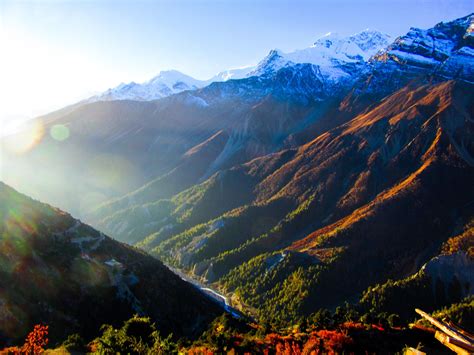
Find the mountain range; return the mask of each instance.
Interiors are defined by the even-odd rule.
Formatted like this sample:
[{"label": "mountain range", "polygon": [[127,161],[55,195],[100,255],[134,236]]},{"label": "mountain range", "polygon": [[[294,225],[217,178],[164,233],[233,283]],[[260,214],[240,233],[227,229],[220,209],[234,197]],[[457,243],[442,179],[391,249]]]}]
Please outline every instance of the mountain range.
[{"label": "mountain range", "polygon": [[[19,135],[2,138],[4,179],[28,193],[80,216],[96,229],[143,250],[167,264],[227,294],[234,306],[260,320],[281,326],[300,321],[324,308],[333,310],[347,302],[382,312],[394,312],[410,321],[419,302],[429,311],[458,301],[473,293],[474,147],[474,14],[424,30],[414,28],[394,40],[375,30],[366,30],[346,38],[331,33],[318,39],[311,47],[290,53],[273,50],[254,67],[222,74],[208,82],[201,82],[175,71],[163,72],[145,84],[125,84],[92,98],[37,119],[34,145],[18,154],[10,148],[23,137]],[[124,264],[119,253],[135,253],[133,258],[152,258],[143,253],[107,238],[117,253],[97,260],[97,264],[113,259]],[[61,233],[71,229],[75,220],[66,215],[67,222]],[[150,260],[163,275],[168,275],[162,263]],[[196,295],[196,305],[206,302]]]},{"label": "mountain range", "polygon": [[239,68],[226,70],[219,73],[207,80],[199,80],[175,70],[163,71],[150,80],[142,84],[132,82],[127,84],[123,83],[100,94],[93,96],[83,102],[89,102],[118,100],[125,100],[148,101],[155,100],[181,92],[205,87],[215,82],[221,82],[246,78],[252,76],[259,76],[269,72],[274,72],[283,67],[301,63],[310,63],[319,66],[324,74],[336,80],[341,76],[347,75],[344,71],[344,66],[365,61],[389,44],[390,36],[374,30],[367,29],[357,34],[347,37],[342,37],[337,34],[329,33],[319,39],[309,48],[288,53],[283,53],[278,50],[273,50],[256,66],[246,66]]},{"label": "mountain range", "polygon": [[155,100],[184,91],[193,90],[204,87],[214,82],[220,82],[232,79],[240,79],[246,77],[253,69],[252,65],[240,68],[232,69],[220,72],[208,80],[199,80],[175,70],[162,71],[150,80],[144,83],[140,84],[133,82],[127,84],[123,83],[102,93],[85,100],[81,103],[87,103],[99,101],[127,100],[146,101]]}]

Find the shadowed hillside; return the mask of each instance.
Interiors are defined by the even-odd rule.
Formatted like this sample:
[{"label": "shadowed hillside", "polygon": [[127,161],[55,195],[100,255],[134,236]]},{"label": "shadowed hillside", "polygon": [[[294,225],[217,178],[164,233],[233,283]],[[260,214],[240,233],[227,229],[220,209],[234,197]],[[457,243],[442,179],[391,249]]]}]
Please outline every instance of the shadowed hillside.
[{"label": "shadowed hillside", "polygon": [[159,324],[159,329],[166,334],[195,336],[220,312],[218,306],[193,287],[183,281],[169,270],[159,261],[139,250],[117,242],[59,210],[31,199],[0,183],[0,339],[1,345],[13,340],[22,339],[35,324],[41,323],[50,325],[50,336],[54,341],[63,340],[66,336],[77,332],[88,338],[95,335],[102,323],[119,324],[136,313],[149,316]]}]

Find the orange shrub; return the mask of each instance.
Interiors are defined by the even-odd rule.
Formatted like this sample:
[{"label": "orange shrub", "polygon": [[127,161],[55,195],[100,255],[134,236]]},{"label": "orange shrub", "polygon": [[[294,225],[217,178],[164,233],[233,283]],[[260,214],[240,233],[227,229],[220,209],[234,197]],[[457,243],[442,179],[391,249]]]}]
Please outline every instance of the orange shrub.
[{"label": "orange shrub", "polygon": [[22,351],[26,354],[40,354],[44,352],[44,348],[48,343],[48,337],[47,339],[48,331],[48,326],[40,325],[35,325],[33,331],[29,333],[27,337],[23,346]]},{"label": "orange shrub", "polygon": [[315,335],[322,340],[323,345],[325,350],[329,352],[329,353],[340,352],[347,346],[353,344],[353,339],[346,334],[338,331],[332,330],[319,330]]},{"label": "orange shrub", "polygon": [[292,342],[286,341],[283,343],[278,343],[276,346],[276,355],[301,355],[301,348],[296,342]]},{"label": "orange shrub", "polygon": [[44,352],[44,348],[48,343],[48,337],[47,339],[48,331],[48,326],[40,325],[35,325],[34,329],[27,335],[24,345],[21,348],[17,347],[10,347],[0,350],[0,355],[35,355],[40,354]]}]

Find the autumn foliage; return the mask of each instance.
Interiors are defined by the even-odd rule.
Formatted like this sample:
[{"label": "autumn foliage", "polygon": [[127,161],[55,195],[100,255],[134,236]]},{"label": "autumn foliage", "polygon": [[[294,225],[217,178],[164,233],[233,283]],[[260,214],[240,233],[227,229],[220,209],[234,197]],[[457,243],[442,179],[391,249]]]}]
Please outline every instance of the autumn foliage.
[{"label": "autumn foliage", "polygon": [[275,353],[278,355],[293,355],[305,354],[309,355],[324,354],[332,354],[339,353],[344,350],[348,346],[353,344],[353,339],[343,332],[336,330],[318,330],[320,331],[311,332],[309,336],[305,334],[303,339],[298,339],[298,337],[288,336],[281,336],[277,334],[268,334],[265,340],[266,346],[264,353]]},{"label": "autumn foliage", "polygon": [[24,355],[34,355],[43,353],[45,348],[48,343],[48,325],[35,325],[34,329],[28,334],[22,347],[10,347],[0,350],[0,355],[15,355],[19,354]]}]

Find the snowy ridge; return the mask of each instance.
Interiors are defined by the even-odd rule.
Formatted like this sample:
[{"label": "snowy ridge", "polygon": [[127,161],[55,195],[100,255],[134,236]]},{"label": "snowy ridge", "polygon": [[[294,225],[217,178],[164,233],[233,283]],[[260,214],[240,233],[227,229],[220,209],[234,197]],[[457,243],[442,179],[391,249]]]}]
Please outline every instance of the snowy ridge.
[{"label": "snowy ridge", "polygon": [[349,64],[360,64],[365,62],[372,56],[385,47],[390,43],[390,36],[375,30],[368,29],[354,35],[347,37],[341,37],[339,34],[329,33],[319,38],[311,47],[289,53],[284,53],[279,50],[273,50],[261,61],[257,67],[250,75],[270,75],[284,67],[300,63],[307,63],[319,66],[322,75],[335,80],[341,77],[351,75],[342,66]]},{"label": "snowy ridge", "polygon": [[409,32],[405,35],[397,38],[390,46],[373,57],[371,61],[375,66],[379,63],[387,63],[393,65],[398,66],[400,70],[414,72],[421,69],[443,77],[451,78],[454,77],[470,81],[474,81],[474,42],[473,38],[474,26],[474,13],[453,21],[439,23],[432,28],[425,30],[417,28],[411,28]]}]

